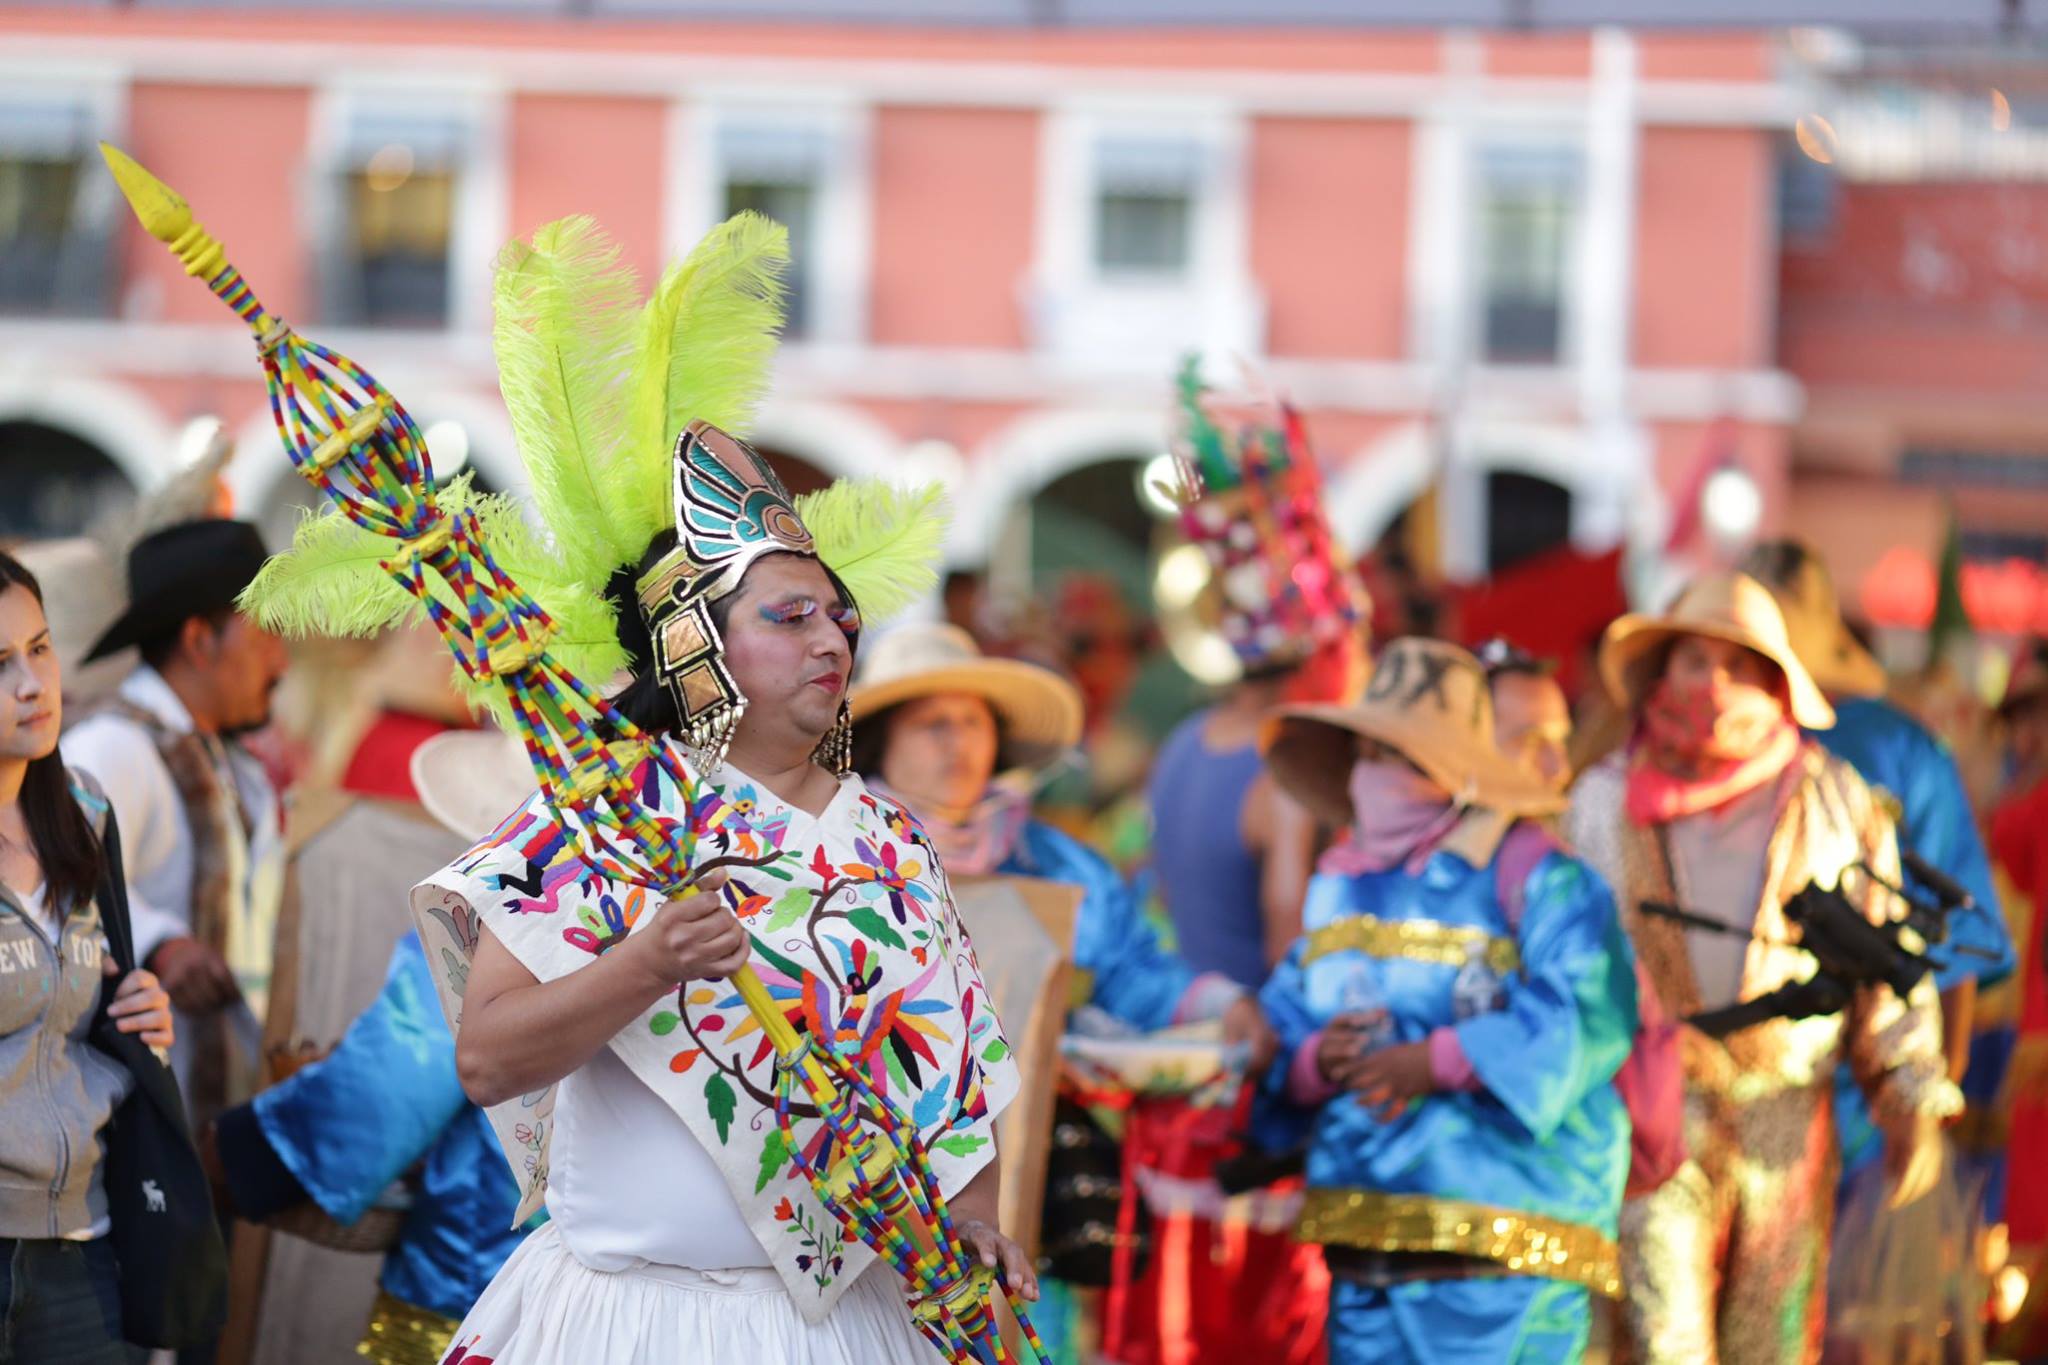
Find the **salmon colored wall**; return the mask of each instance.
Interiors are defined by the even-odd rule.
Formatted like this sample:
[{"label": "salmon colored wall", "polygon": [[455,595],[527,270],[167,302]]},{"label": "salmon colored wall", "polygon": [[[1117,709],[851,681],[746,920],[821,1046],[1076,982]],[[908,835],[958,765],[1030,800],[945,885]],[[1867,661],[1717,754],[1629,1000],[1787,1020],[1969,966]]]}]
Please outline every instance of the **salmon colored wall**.
[{"label": "salmon colored wall", "polygon": [[[271,311],[293,321],[308,320],[310,269],[298,195],[308,139],[309,97],[304,89],[195,86],[140,82],[130,87],[124,149],[188,199],[198,220],[223,235],[229,257]],[[152,321],[219,323],[228,316],[222,305],[190,280],[170,253],[140,230],[123,210],[120,228],[124,315],[132,306]]]},{"label": "salmon colored wall", "polygon": [[1026,344],[1020,301],[1034,248],[1040,118],[1033,112],[887,106],[876,112],[873,129],[874,211],[871,334],[879,344],[1016,348]]},{"label": "salmon colored wall", "polygon": [[[1761,534],[1778,534],[1786,527],[1791,488],[1790,438],[1787,428],[1778,425],[1740,424],[1735,431],[1734,450],[1737,463],[1756,480],[1764,500]],[[1654,468],[1657,482],[1667,502],[1679,494],[1695,475],[1709,431],[1707,423],[1673,422],[1651,425],[1649,438],[1654,451]]]},{"label": "salmon colored wall", "polygon": [[1586,34],[1491,35],[1486,39],[1483,66],[1487,74],[1501,77],[1582,78],[1589,73],[1591,65],[1591,43]]},{"label": "salmon colored wall", "polygon": [[1767,34],[1662,30],[1637,34],[1638,74],[1646,80],[1713,80],[1747,82],[1766,81],[1773,79],[1776,51],[1775,40]]},{"label": "salmon colored wall", "polygon": [[1397,359],[1404,351],[1412,130],[1407,122],[1266,118],[1253,123],[1250,194],[1250,250],[1252,270],[1267,298],[1269,349],[1277,356]]},{"label": "salmon colored wall", "polygon": [[1644,367],[1751,368],[1771,361],[1776,265],[1770,254],[1774,239],[1775,187],[1772,140],[1762,130],[1649,127],[1640,139],[1636,270],[1632,362]]},{"label": "salmon colored wall", "polygon": [[665,260],[661,218],[665,166],[665,105],[653,100],[520,93],[512,99],[507,162],[512,169],[510,226],[513,233],[522,237],[546,222],[570,214],[591,214],[621,246],[623,260],[637,271],[648,288]]}]

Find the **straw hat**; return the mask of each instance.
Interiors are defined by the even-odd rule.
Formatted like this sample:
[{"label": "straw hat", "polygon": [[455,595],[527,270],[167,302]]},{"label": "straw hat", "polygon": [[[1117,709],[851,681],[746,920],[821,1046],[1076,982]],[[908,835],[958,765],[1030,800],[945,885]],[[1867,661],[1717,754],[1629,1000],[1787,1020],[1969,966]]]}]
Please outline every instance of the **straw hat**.
[{"label": "straw hat", "polygon": [[1327,823],[1349,825],[1352,819],[1349,783],[1356,750],[1346,735],[1364,735],[1401,753],[1461,804],[1507,815],[1537,816],[1561,812],[1566,801],[1498,751],[1495,743],[1492,706],[1484,669],[1470,652],[1444,641],[1409,636],[1391,641],[1379,655],[1366,694],[1357,703],[1297,705],[1280,708],[1264,723],[1260,746],[1280,786]]},{"label": "straw hat", "polygon": [[413,751],[409,766],[413,785],[423,807],[445,827],[463,838],[483,839],[537,789],[537,779],[523,747],[515,737],[498,730],[450,730],[426,740]]},{"label": "straw hat", "polygon": [[1792,718],[1805,729],[1829,729],[1835,724],[1835,712],[1790,643],[1784,616],[1770,590],[1746,574],[1729,572],[1709,575],[1692,582],[1663,616],[1629,614],[1611,623],[1602,639],[1599,655],[1600,676],[1611,696],[1632,712],[1640,709],[1656,680],[1668,644],[1686,635],[1724,640],[1746,647],[1778,664],[1788,683]]},{"label": "straw hat", "polygon": [[849,699],[856,726],[906,702],[932,696],[963,693],[984,699],[995,712],[1004,743],[999,768],[1043,768],[1078,744],[1083,728],[1083,703],[1077,688],[1050,670],[1030,663],[986,657],[969,633],[946,623],[918,623],[897,628],[863,650],[862,669]]},{"label": "straw hat", "polygon": [[1805,543],[1788,539],[1759,543],[1745,558],[1742,569],[1769,588],[1780,606],[1792,648],[1819,687],[1828,694],[1839,696],[1879,696],[1885,692],[1887,680],[1883,667],[1853,635],[1843,619],[1836,590],[1824,563]]}]

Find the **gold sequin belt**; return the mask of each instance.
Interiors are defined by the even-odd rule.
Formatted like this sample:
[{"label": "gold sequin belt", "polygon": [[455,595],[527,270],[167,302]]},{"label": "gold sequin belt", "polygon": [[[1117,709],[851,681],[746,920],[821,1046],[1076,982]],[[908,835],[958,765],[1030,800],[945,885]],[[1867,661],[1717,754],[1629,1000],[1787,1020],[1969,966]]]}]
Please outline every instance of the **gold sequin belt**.
[{"label": "gold sequin belt", "polygon": [[1488,1260],[1510,1273],[1573,1281],[1612,1299],[1621,1295],[1617,1245],[1596,1229],[1528,1213],[1434,1197],[1336,1188],[1308,1188],[1296,1234],[1301,1241],[1389,1252],[1453,1253]]},{"label": "gold sequin belt", "polygon": [[1440,965],[1460,966],[1479,959],[1498,975],[1505,976],[1520,968],[1519,951],[1513,939],[1493,936],[1480,929],[1425,920],[1386,921],[1367,915],[1349,916],[1308,932],[1303,961],[1305,965],[1334,952],[1356,950],[1378,959],[1399,958]]},{"label": "gold sequin belt", "polygon": [[438,1365],[447,1352],[460,1325],[457,1320],[417,1307],[380,1290],[377,1296],[365,1334],[356,1347],[357,1354],[379,1365]]}]

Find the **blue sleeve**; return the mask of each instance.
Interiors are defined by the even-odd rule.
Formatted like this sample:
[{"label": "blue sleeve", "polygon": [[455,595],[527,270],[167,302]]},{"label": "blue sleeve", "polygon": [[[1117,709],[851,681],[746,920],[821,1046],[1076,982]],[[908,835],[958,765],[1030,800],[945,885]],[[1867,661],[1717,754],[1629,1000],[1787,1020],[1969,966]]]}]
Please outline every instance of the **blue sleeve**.
[{"label": "blue sleeve", "polygon": [[1455,1024],[1458,1039],[1481,1084],[1539,1141],[1546,1139],[1594,1087],[1609,1082],[1629,1052],[1637,1026],[1636,981],[1632,954],[1618,921],[1608,888],[1584,864],[1560,853],[1550,853],[1531,870],[1526,886],[1525,907],[1518,937],[1522,968],[1507,982],[1507,1007]]},{"label": "blue sleeve", "polygon": [[257,1097],[250,1108],[275,1154],[323,1210],[342,1223],[354,1222],[392,1181],[421,1159],[468,1103],[456,1075],[454,1039],[445,1023],[419,939],[410,933],[396,948],[381,995],[351,1026],[331,1054]]},{"label": "blue sleeve", "polygon": [[1084,892],[1076,924],[1074,954],[1077,965],[1092,975],[1091,1003],[1140,1030],[1153,1031],[1173,1024],[1175,1010],[1197,974],[1185,962],[1162,947],[1135,894],[1107,861],[1071,838],[1047,826],[1033,825],[1027,832],[1032,874],[1080,886]]},{"label": "blue sleeve", "polygon": [[1897,793],[1902,811],[1900,842],[1960,884],[1976,901],[1971,909],[1950,915],[1948,950],[1936,954],[1946,960],[1936,974],[1937,986],[1945,991],[1973,977],[1985,988],[2008,978],[2016,968],[2016,953],[1994,887],[1989,860],[1953,755],[1923,730],[1914,735],[1916,752],[1907,766],[1906,790]]},{"label": "blue sleeve", "polygon": [[1294,1103],[1288,1096],[1288,1080],[1293,1061],[1301,1046],[1323,1025],[1311,1012],[1306,996],[1303,957],[1306,941],[1298,938],[1268,977],[1259,994],[1259,1004],[1278,1040],[1278,1052],[1262,1079],[1253,1104],[1251,1135],[1256,1144],[1269,1152],[1286,1152],[1306,1144],[1315,1114]]}]

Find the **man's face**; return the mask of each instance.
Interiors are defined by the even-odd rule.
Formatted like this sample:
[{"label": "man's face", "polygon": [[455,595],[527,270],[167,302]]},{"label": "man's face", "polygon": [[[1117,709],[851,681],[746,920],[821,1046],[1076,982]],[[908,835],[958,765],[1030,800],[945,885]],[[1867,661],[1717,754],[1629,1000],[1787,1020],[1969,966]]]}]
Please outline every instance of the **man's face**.
[{"label": "man's face", "polygon": [[1571,714],[1563,690],[1551,676],[1523,673],[1506,673],[1495,679],[1491,686],[1497,747],[1503,754],[1555,790],[1563,791],[1570,781],[1569,746],[1573,730]]},{"label": "man's face", "polygon": [[194,651],[205,675],[213,704],[215,727],[223,735],[233,735],[261,728],[269,722],[273,695],[289,662],[283,640],[239,613],[231,614],[220,627],[204,629]]}]

